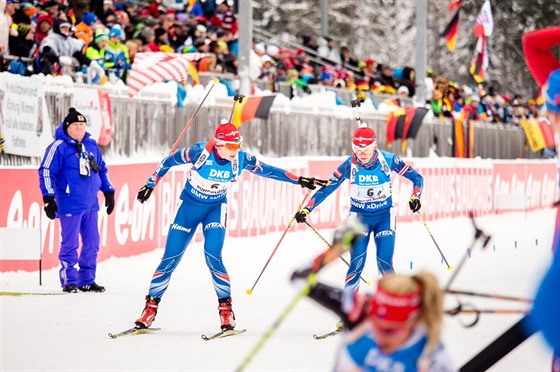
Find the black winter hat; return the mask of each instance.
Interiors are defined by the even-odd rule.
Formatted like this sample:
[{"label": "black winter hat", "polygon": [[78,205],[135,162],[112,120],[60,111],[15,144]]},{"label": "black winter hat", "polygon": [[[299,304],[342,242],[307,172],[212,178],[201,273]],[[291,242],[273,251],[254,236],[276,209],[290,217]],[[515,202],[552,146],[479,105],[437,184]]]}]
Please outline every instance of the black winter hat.
[{"label": "black winter hat", "polygon": [[65,118],[63,123],[64,125],[64,131],[67,132],[67,128],[72,124],[77,122],[81,122],[85,123],[87,122],[85,116],[78,112],[75,108],[71,107],[68,114]]}]

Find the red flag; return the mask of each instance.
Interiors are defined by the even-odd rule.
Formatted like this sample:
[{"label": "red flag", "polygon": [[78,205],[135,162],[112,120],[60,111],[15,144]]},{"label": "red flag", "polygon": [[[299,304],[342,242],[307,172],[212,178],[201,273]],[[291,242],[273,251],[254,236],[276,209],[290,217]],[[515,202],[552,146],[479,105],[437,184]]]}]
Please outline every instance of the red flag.
[{"label": "red flag", "polygon": [[186,82],[190,75],[196,85],[199,82],[198,73],[192,61],[199,59],[207,55],[203,53],[191,53],[183,54],[159,52],[145,52],[141,53],[137,53],[127,79],[127,84],[129,87],[129,95],[133,96],[144,87],[160,81],[175,80],[179,82]]},{"label": "red flag", "polygon": [[456,38],[458,28],[459,20],[459,16],[460,8],[459,8],[445,29],[440,36],[444,38],[447,42],[447,46],[449,50],[453,52],[455,48]]}]

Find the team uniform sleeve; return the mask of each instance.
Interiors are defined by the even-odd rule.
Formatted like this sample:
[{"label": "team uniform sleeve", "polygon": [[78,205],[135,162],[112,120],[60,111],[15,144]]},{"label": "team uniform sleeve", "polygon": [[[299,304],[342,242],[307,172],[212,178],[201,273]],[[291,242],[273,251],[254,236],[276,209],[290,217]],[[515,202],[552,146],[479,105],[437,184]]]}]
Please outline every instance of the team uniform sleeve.
[{"label": "team uniform sleeve", "polygon": [[294,184],[298,184],[299,177],[292,173],[285,170],[262,162],[252,155],[247,153],[243,153],[244,159],[243,165],[243,169],[247,170],[259,176],[276,180],[290,183]]},{"label": "team uniform sleeve", "polygon": [[154,188],[158,180],[164,177],[171,167],[184,164],[194,164],[204,149],[198,144],[196,144],[187,148],[183,148],[177,151],[163,159],[159,164],[156,169],[154,173],[148,180],[146,184],[147,187]]},{"label": "team uniform sleeve", "polygon": [[409,180],[413,183],[413,192],[412,194],[420,198],[422,193],[424,183],[423,178],[415,169],[408,165],[397,156],[393,154],[393,156],[390,167],[392,171],[397,173],[405,178]]},{"label": "team uniform sleeve", "polygon": [[60,141],[56,141],[48,146],[46,150],[45,155],[38,170],[39,176],[40,188],[43,196],[55,196],[54,181],[60,169],[61,161],[60,154],[58,150],[59,146],[64,142]]},{"label": "team uniform sleeve", "polygon": [[311,212],[331,194],[338,189],[345,179],[349,178],[350,174],[351,164],[351,157],[338,166],[338,167],[329,180],[329,184],[315,192],[306,206]]},{"label": "team uniform sleeve", "polygon": [[553,48],[560,44],[560,26],[555,26],[529,32],[524,35],[522,39],[522,44],[526,62],[534,78],[540,86],[545,84],[551,72],[560,68],[560,62],[554,53]]}]

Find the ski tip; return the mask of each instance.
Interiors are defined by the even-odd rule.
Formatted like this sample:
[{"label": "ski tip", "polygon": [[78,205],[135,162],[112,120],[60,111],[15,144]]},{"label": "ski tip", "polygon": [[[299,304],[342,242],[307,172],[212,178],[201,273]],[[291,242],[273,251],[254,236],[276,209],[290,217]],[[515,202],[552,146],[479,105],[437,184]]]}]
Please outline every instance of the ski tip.
[{"label": "ski tip", "polygon": [[247,289],[246,292],[246,294],[251,295],[252,295],[252,290],[251,289]]}]

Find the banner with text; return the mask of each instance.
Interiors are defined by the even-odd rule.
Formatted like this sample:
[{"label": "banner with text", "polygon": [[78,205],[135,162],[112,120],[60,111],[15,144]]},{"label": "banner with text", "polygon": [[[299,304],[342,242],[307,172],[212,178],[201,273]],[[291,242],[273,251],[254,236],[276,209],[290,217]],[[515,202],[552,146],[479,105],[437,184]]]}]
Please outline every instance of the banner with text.
[{"label": "banner with text", "polygon": [[[424,191],[422,195],[422,210],[425,220],[466,216],[471,210],[478,216],[496,212],[495,195],[522,195],[526,200],[526,209],[547,208],[557,199],[555,161],[488,161],[457,159],[415,159],[407,162],[424,175]],[[99,215],[99,227],[101,238],[99,261],[112,257],[124,257],[141,254],[164,246],[168,228],[174,218],[178,199],[188,176],[188,167],[175,167],[161,180],[151,198],[143,205],[135,200],[137,192],[158,164],[109,165],[109,174],[116,189],[116,205],[112,216],[107,216],[103,207]],[[283,232],[307,193],[300,186],[259,177],[245,171],[240,179],[231,184],[228,193],[228,237],[254,237],[275,232]],[[42,232],[43,269],[57,268],[60,240],[60,228],[58,219],[52,221],[46,217],[38,184],[37,169],[0,168],[0,179],[7,180],[0,189],[0,227],[40,227]],[[350,183],[346,182],[310,215],[310,223],[318,229],[335,228],[348,216]],[[343,159],[339,159],[295,161],[291,159],[277,160],[271,163],[295,173],[328,179]],[[416,220],[407,203],[412,191],[412,183],[397,175],[393,175],[393,200],[399,222]],[[0,261],[0,271],[23,270],[33,271],[37,269],[37,262],[11,261]],[[305,230],[307,226],[295,223],[289,231]],[[194,241],[202,241],[200,226]],[[100,204],[103,205],[103,194],[99,193]]]},{"label": "banner with text", "polygon": [[2,73],[0,81],[0,137],[4,137],[4,144],[3,149],[6,153],[31,157],[42,157],[46,148],[53,140],[52,126],[50,121],[43,86],[39,79],[27,78],[16,74]]}]

